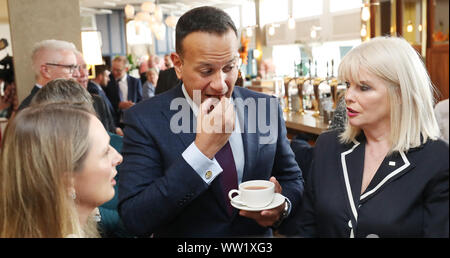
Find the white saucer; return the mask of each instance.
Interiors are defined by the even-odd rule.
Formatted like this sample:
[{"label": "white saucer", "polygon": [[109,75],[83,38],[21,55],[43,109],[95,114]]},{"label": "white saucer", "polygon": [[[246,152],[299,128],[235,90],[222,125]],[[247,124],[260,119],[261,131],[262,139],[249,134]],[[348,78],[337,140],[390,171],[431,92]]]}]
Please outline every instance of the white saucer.
[{"label": "white saucer", "polygon": [[231,201],[231,205],[237,209],[248,211],[259,211],[271,209],[275,208],[284,203],[285,199],[286,198],[282,195],[278,193],[275,193],[275,195],[273,201],[268,205],[264,207],[258,207],[256,208],[250,207],[243,205],[238,204],[234,202],[235,200],[239,201],[240,200],[240,196],[238,195],[234,197],[233,198]]}]

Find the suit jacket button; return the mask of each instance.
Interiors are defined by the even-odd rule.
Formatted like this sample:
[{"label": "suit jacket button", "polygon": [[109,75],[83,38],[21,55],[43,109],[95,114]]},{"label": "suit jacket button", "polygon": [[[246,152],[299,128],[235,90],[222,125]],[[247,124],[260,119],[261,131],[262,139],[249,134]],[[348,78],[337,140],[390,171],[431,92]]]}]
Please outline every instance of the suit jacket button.
[{"label": "suit jacket button", "polygon": [[212,176],[212,171],[207,171],[205,175],[205,177],[206,179],[210,179]]}]

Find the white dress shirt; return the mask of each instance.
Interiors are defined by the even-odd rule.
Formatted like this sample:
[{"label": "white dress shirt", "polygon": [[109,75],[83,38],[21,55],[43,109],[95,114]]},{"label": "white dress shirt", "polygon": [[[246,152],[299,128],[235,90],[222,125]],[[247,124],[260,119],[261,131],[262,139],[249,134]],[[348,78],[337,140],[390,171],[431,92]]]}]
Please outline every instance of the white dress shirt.
[{"label": "white dress shirt", "polygon": [[127,101],[128,99],[128,90],[127,75],[126,75],[119,79],[118,83],[119,89],[121,93],[121,95],[119,94],[121,97],[120,101]]}]

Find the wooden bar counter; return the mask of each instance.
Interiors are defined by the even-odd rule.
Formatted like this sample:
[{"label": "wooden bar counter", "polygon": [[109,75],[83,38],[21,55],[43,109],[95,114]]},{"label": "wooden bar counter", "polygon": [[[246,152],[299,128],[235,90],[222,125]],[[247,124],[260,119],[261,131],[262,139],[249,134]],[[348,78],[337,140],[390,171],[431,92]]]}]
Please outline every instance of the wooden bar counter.
[{"label": "wooden bar counter", "polygon": [[316,135],[320,134],[328,128],[328,124],[325,124],[322,117],[317,118],[311,115],[315,112],[314,111],[306,110],[304,116],[297,112],[287,111],[289,112],[283,112],[283,114],[288,132],[293,133],[297,132],[297,133],[301,132],[308,133]]}]

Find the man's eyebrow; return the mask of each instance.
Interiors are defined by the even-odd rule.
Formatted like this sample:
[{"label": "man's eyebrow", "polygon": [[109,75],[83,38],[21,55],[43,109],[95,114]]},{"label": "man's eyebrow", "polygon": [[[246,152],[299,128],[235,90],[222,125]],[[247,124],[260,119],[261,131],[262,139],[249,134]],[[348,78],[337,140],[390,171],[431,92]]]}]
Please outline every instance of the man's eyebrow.
[{"label": "man's eyebrow", "polygon": [[[214,65],[210,63],[204,62],[198,62],[200,63],[196,66],[201,67],[213,67]],[[226,64],[229,64],[237,61],[237,57],[233,57],[232,59],[226,62]]]}]

